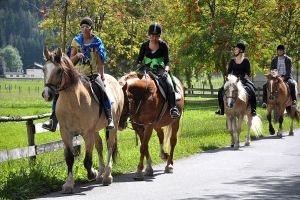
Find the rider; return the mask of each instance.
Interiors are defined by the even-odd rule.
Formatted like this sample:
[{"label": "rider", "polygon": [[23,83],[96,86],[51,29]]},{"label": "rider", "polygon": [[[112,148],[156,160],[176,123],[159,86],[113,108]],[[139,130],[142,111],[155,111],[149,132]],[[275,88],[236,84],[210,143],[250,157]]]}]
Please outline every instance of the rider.
[{"label": "rider", "polygon": [[158,76],[162,80],[166,83],[168,90],[168,101],[171,108],[170,111],[171,118],[175,119],[179,117],[180,115],[178,108],[176,106],[175,91],[170,74],[169,70],[169,49],[167,43],[160,38],[161,33],[162,29],[161,25],[157,23],[154,23],[149,26],[148,34],[150,39],[142,44],[140,50],[139,55],[137,60],[138,64],[137,66],[139,70],[141,66],[145,66],[148,68],[145,70],[149,70]]},{"label": "rider", "polygon": [[[292,101],[292,105],[293,107],[297,106],[297,101],[295,89],[295,83],[292,77],[292,73],[291,75],[292,69],[292,63],[291,58],[286,55],[285,52],[285,46],[281,44],[277,46],[277,56],[274,58],[272,60],[270,69],[272,70],[277,69],[279,75],[283,77],[284,81],[289,85],[290,93]],[[263,107],[266,107],[267,99],[267,84],[264,84],[263,89]]]},{"label": "rider", "polygon": [[[234,55],[235,57],[230,60],[227,72],[227,74],[232,74],[240,78],[240,80],[244,86],[249,96],[249,101],[251,108],[251,112],[252,116],[256,116],[256,102],[255,87],[253,83],[249,80],[249,77],[251,73],[251,69],[249,59],[245,57],[244,56],[245,48],[246,48],[244,43],[237,43],[235,47],[234,48]],[[223,99],[224,91],[224,86],[222,86],[219,91],[218,94],[219,107],[220,109],[216,112],[215,113],[220,115],[224,115],[224,103]]]},{"label": "rider", "polygon": [[[92,33],[93,26],[93,22],[90,18],[86,17],[81,20],[80,27],[82,32],[72,40],[70,58],[73,63],[79,72],[89,77],[92,83],[97,82],[97,87],[100,87],[102,94],[100,98],[98,97],[102,104],[108,121],[107,129],[113,129],[114,126],[111,107],[111,103],[108,97],[103,81],[105,80],[104,75],[104,63],[106,59],[106,51],[101,39]],[[56,101],[53,101],[53,110],[52,114],[50,118],[49,124],[44,124],[43,127],[51,131],[55,131],[58,122],[55,115],[55,107]],[[98,72],[101,78],[98,78]],[[57,101],[57,98],[53,99]]]}]

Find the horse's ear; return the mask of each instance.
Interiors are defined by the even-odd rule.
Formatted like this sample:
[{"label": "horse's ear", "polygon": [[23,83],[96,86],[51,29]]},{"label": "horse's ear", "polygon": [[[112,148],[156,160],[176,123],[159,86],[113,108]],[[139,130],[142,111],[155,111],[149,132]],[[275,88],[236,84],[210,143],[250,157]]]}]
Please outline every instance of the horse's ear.
[{"label": "horse's ear", "polygon": [[225,80],[228,81],[228,76],[225,76]]},{"label": "horse's ear", "polygon": [[59,49],[57,50],[54,58],[57,63],[60,63],[62,55],[62,53],[61,48],[57,48]]},{"label": "horse's ear", "polygon": [[240,81],[240,77],[237,77],[236,83],[238,83]]},{"label": "horse's ear", "polygon": [[46,46],[45,45],[43,54],[44,56],[45,61],[46,60],[50,60],[50,54]]},{"label": "horse's ear", "polygon": [[265,76],[268,80],[269,79],[271,78],[271,74],[265,74]]}]

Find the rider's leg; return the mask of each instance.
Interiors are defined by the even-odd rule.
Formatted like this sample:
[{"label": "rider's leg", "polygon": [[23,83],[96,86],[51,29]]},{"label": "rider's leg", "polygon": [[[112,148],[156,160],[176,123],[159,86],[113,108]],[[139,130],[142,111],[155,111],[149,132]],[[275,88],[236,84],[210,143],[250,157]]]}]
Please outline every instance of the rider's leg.
[{"label": "rider's leg", "polygon": [[251,107],[251,112],[252,116],[255,116],[256,114],[256,103],[257,105],[256,99],[255,88],[254,90],[253,84],[249,84],[247,83],[244,85],[248,86],[246,88],[247,93],[248,91],[249,97],[249,103]]},{"label": "rider's leg", "polygon": [[297,100],[295,92],[295,84],[293,79],[290,78],[287,80],[290,90],[292,102],[292,106],[296,106],[297,104]]},{"label": "rider's leg", "polygon": [[171,118],[173,118],[174,119],[179,117],[180,115],[180,113],[177,107],[176,108],[176,103],[175,90],[173,85],[172,80],[169,74],[167,73],[165,73],[163,79],[166,83],[168,90],[168,101],[171,108],[170,111]]},{"label": "rider's leg", "polygon": [[267,107],[267,83],[263,85],[263,100],[262,107],[265,108]]},{"label": "rider's leg", "polygon": [[224,102],[223,98],[224,94],[224,86],[223,86],[219,89],[218,94],[219,110],[215,112],[216,114],[220,115],[224,115]]},{"label": "rider's leg", "polygon": [[103,106],[104,111],[107,119],[108,120],[108,124],[106,128],[109,129],[113,129],[114,127],[113,117],[112,112],[111,102],[107,94],[104,83],[103,82],[100,77],[101,76],[97,76],[95,79],[96,84],[92,82],[93,86],[95,87],[95,86],[99,88],[101,92],[100,93],[101,95],[98,96],[99,93],[95,93]]},{"label": "rider's leg", "polygon": [[58,121],[56,117],[55,109],[56,107],[56,103],[59,95],[57,94],[55,94],[52,105],[52,113],[48,122],[49,123],[44,123],[42,126],[43,128],[48,130],[52,132],[55,132],[57,127]]}]

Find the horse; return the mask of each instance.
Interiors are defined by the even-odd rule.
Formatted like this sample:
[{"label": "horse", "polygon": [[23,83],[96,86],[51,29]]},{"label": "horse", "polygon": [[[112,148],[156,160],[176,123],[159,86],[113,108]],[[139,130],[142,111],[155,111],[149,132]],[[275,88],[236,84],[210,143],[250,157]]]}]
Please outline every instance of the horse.
[{"label": "horse", "polygon": [[[250,146],[250,129],[252,129],[257,136],[261,135],[262,128],[262,124],[261,119],[257,116],[252,117],[251,112],[251,108],[248,102],[249,100],[246,91],[241,82],[237,77],[233,75],[229,75],[226,79],[226,84],[225,82],[224,89],[225,93],[223,99],[224,97],[224,105],[226,117],[227,127],[231,135],[231,146],[236,150],[240,148],[239,139],[241,130],[242,122],[247,119],[248,131],[245,142],[245,146]],[[236,121],[237,118],[237,123]]]},{"label": "horse", "polygon": [[[267,78],[267,117],[269,124],[269,131],[270,135],[274,135],[275,131],[273,127],[271,119],[272,117],[272,111],[274,110],[274,114],[277,118],[278,116],[279,128],[277,134],[277,135],[280,139],[282,136],[282,126],[285,108],[286,110],[288,115],[291,119],[291,123],[289,133],[290,136],[294,135],[293,126],[294,128],[294,122],[295,118],[298,122],[299,120],[299,112],[297,108],[292,106],[291,107],[292,101],[290,96],[289,87],[283,80],[276,70],[272,70],[270,73],[265,75]],[[296,90],[296,94],[298,93],[297,90],[297,82],[295,85]]]},{"label": "horse", "polygon": [[[73,169],[74,159],[73,136],[81,135],[85,143],[86,150],[85,154],[84,165],[87,171],[87,175],[88,179],[92,180],[96,179],[97,183],[102,181],[102,185],[108,185],[112,183],[113,179],[111,174],[112,170],[112,163],[117,155],[117,128],[122,111],[124,102],[124,94],[117,80],[111,76],[105,73],[105,79],[106,89],[112,101],[112,109],[115,128],[106,131],[106,135],[108,154],[106,167],[103,158],[103,149],[102,140],[98,132],[99,130],[104,129],[107,125],[107,121],[101,105],[99,105],[93,97],[88,80],[75,69],[70,59],[62,52],[60,48],[54,52],[50,52],[45,47],[44,56],[46,61],[43,67],[45,86],[42,96],[47,101],[51,101],[56,91],[59,95],[56,106],[56,113],[60,126],[60,131],[63,142],[65,146],[64,151],[65,158],[68,170],[68,175],[66,181],[62,187],[63,193],[72,193],[74,186]],[[99,168],[97,172],[92,166],[92,153],[95,144],[99,160]]]},{"label": "horse", "polygon": [[[177,141],[177,135],[180,125],[180,119],[182,115],[184,104],[183,87],[180,81],[175,76],[174,78],[178,91],[181,97],[176,103],[177,106],[181,114],[179,118],[175,119],[171,119],[170,114],[167,109],[170,109],[165,99],[154,81],[148,73],[142,76],[134,72],[132,72],[119,79],[119,82],[123,89],[125,101],[124,106],[120,121],[120,124],[126,122],[128,117],[130,118],[132,126],[135,132],[139,137],[141,143],[140,146],[140,157],[136,173],[134,179],[137,180],[144,180],[144,176],[143,172],[144,166],[144,158],[146,155],[147,165],[145,172],[145,176],[153,176],[152,162],[148,147],[148,143],[152,134],[153,128],[157,133],[160,144],[160,157],[168,162],[165,167],[165,173],[173,173],[173,159],[174,151]],[[163,148],[169,142],[170,146],[170,155],[166,154]]]}]

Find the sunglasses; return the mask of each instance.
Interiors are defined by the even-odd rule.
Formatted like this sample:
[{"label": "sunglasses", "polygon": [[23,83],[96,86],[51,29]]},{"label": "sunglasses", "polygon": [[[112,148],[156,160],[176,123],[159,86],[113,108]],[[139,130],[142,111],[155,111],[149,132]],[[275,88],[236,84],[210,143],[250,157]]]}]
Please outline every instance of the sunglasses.
[{"label": "sunglasses", "polygon": [[80,27],[81,29],[88,28],[86,29],[91,29],[91,26],[87,25],[81,25]]}]

